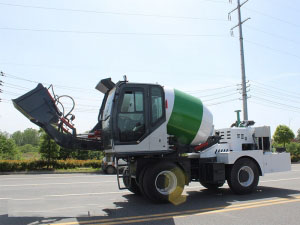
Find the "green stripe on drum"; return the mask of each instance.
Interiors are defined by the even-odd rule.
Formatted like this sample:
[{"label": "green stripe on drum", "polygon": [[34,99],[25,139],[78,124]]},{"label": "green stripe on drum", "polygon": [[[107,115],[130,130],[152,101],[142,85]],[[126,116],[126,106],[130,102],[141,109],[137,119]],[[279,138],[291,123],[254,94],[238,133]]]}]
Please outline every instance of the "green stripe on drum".
[{"label": "green stripe on drum", "polygon": [[200,127],[202,121],[203,113],[203,105],[200,99],[184,93],[175,89],[174,90],[174,104],[172,112],[169,120],[167,126],[167,131],[169,135],[173,135],[177,137],[180,143],[185,144],[190,144],[195,137]]}]

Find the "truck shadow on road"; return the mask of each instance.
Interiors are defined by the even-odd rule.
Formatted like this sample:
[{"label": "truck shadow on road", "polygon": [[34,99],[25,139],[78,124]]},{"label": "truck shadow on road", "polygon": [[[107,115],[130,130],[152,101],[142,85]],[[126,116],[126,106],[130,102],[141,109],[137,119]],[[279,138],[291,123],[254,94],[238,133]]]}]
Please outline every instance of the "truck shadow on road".
[{"label": "truck shadow on road", "polygon": [[[174,219],[178,217],[183,217],[193,215],[201,216],[202,215],[235,210],[243,210],[245,205],[258,207],[257,204],[261,204],[261,202],[271,204],[274,199],[294,199],[296,195],[300,195],[300,191],[288,189],[275,188],[263,186],[258,188],[256,191],[251,194],[245,195],[236,195],[231,192],[229,188],[221,188],[216,191],[210,191],[205,189],[197,190],[194,188],[186,188],[186,195],[182,197],[180,203],[176,204],[158,204],[152,203],[143,197],[132,194],[124,194],[122,200],[113,203],[115,207],[106,208],[102,209],[102,214],[107,214],[104,216],[76,217],[76,222],[67,224],[158,224],[171,225],[175,224]],[[0,224],[47,224],[58,223],[62,224],[71,218],[63,217],[11,217],[8,215],[0,215]]]}]

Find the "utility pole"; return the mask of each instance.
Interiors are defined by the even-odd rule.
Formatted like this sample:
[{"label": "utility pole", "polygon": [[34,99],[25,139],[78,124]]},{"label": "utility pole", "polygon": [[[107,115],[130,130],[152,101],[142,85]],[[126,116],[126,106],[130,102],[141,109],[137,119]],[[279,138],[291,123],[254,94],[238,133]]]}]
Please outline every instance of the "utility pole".
[{"label": "utility pole", "polygon": [[[242,84],[242,91],[243,109],[243,113],[244,121],[248,121],[248,114],[247,97],[248,99],[247,93],[246,78],[245,69],[244,50],[243,43],[242,24],[251,18],[248,18],[243,21],[242,22],[241,15],[241,7],[249,0],[247,0],[241,4],[240,1],[241,0],[237,0],[237,7],[231,11],[230,11],[228,15],[229,21],[231,18],[231,13],[237,10],[238,12],[238,24],[235,26],[231,28],[231,35],[233,35],[233,30],[237,27],[239,27],[239,31],[240,51],[241,64]],[[232,2],[232,0],[228,0],[231,2]]]}]

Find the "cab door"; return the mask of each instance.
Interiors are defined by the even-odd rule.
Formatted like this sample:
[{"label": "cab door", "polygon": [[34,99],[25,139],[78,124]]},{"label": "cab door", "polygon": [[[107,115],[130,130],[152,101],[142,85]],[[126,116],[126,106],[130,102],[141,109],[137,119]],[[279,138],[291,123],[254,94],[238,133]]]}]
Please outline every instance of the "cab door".
[{"label": "cab door", "polygon": [[145,140],[147,136],[148,130],[148,116],[147,112],[149,109],[146,103],[147,95],[147,86],[136,86],[132,87],[126,85],[121,89],[119,94],[116,113],[115,118],[114,130],[115,136],[115,145],[122,145],[122,149],[125,151],[127,148],[133,151],[137,148],[133,146],[139,145],[139,150],[149,150],[149,141]]}]

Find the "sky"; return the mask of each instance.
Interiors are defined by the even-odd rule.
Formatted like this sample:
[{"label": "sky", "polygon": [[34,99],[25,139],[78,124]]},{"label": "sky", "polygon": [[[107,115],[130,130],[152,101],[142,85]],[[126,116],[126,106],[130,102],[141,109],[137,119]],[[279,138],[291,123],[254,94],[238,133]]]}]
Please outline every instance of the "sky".
[{"label": "sky", "polygon": [[[227,14],[236,7],[237,1],[214,0],[67,0],[0,0],[0,69],[4,74],[0,79],[2,83],[0,97],[0,130],[11,133],[31,127],[38,128],[13,107],[11,100],[34,88],[40,82],[47,86],[54,84],[55,95],[71,95],[76,102],[75,114],[76,118],[74,122],[78,132],[88,131],[96,124],[98,112],[103,95],[94,88],[100,80],[109,77],[115,82],[123,79],[123,75],[127,75],[129,82],[156,83],[181,90],[200,98],[213,114],[215,128],[227,128],[236,120],[235,110],[242,109],[241,92],[241,76],[239,34],[237,29],[233,29],[233,37],[229,31],[237,24],[237,12],[232,12],[230,21]],[[243,24],[246,76],[248,88],[248,108],[249,120],[254,120],[257,126],[270,125],[273,133],[279,124],[286,124],[296,133],[300,126],[300,2],[295,0],[286,1],[278,0],[249,0],[242,8],[242,19],[252,18]],[[68,107],[72,103],[66,98],[63,103]]]}]

